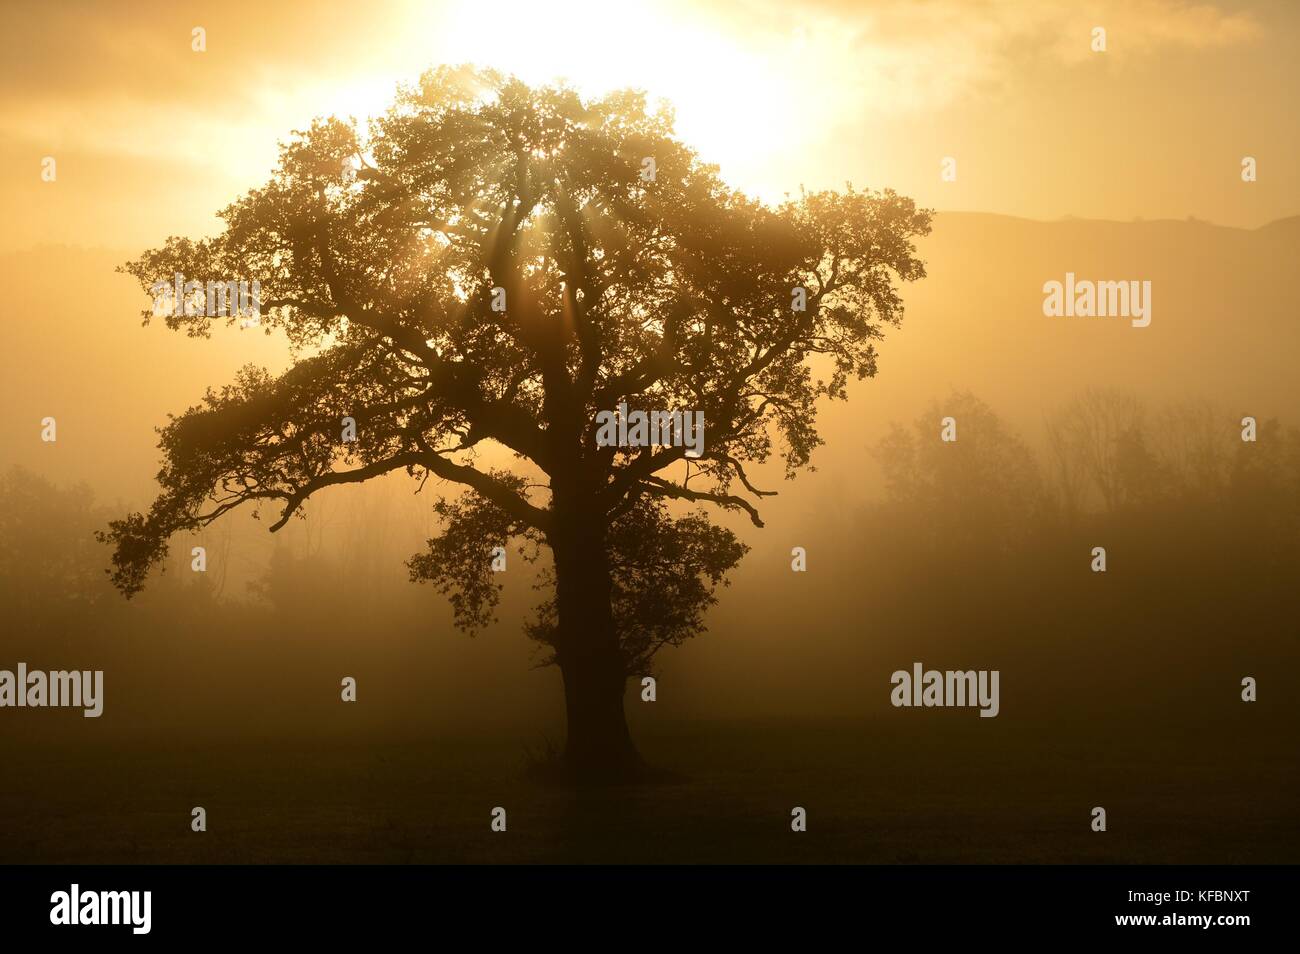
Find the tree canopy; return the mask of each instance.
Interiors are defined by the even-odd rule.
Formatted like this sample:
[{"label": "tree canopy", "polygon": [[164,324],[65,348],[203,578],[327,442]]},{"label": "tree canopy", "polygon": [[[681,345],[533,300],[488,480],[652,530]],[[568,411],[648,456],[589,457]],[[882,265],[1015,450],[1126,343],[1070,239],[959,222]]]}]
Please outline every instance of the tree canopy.
[{"label": "tree canopy", "polygon": [[[198,529],[240,505],[273,506],[277,530],[318,490],[398,471],[463,484],[464,493],[438,505],[444,532],[410,562],[412,579],[432,581],[451,594],[458,623],[473,628],[489,619],[496,597],[486,547],[513,538],[554,549],[563,523],[582,527],[575,539],[603,548],[611,573],[610,602],[627,671],[696,631],[713,590],[746,549],[732,533],[669,503],[679,501],[741,512],[760,527],[761,490],[746,469],[776,456],[793,477],[821,442],[815,426],[818,401],[844,398],[847,381],[876,373],[876,342],[904,313],[895,283],[925,276],[912,240],[929,232],[930,213],[891,191],[806,192],[773,208],[735,191],[672,132],[672,114],[629,91],[586,100],[567,86],[532,87],[489,71],[441,67],[402,92],[387,114],[363,124],[323,118],[285,144],[272,179],[223,210],[224,232],[201,241],[175,237],[123,267],[146,288],[175,274],[199,281],[259,280],[262,327],[286,334],[297,361],[279,377],[251,367],[161,428],[160,494],[149,510],[113,522],[104,537],[115,545],[113,581],[128,596],[140,590],[175,532]],[[704,412],[706,446],[697,460],[679,446],[598,446],[596,413],[624,402],[632,409],[690,409]],[[180,312],[165,321],[192,336],[209,335],[213,316]],[[556,606],[545,601],[530,632],[542,642],[556,642]],[[491,444],[509,450],[518,467],[484,467],[480,451]],[[356,420],[357,441],[339,439],[343,417]],[[791,308],[794,288],[806,290],[806,309]]]}]

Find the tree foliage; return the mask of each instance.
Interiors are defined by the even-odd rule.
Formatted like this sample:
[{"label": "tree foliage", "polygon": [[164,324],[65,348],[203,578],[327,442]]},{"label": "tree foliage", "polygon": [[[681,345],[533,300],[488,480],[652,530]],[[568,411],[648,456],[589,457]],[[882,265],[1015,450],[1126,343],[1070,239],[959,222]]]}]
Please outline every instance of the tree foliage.
[{"label": "tree foliage", "polygon": [[[173,238],[124,267],[146,288],[177,273],[196,281],[259,280],[263,326],[286,334],[298,361],[278,378],[252,367],[162,428],[161,493],[149,511],[114,521],[104,536],[115,544],[113,581],[127,596],[139,590],[174,532],[202,527],[238,505],[274,506],[276,530],[320,489],[398,471],[463,484],[464,494],[439,506],[444,532],[410,563],[413,579],[431,581],[451,594],[458,623],[471,628],[488,620],[495,598],[486,552],[509,536],[545,546],[576,511],[603,542],[614,577],[611,597],[629,667],[696,632],[714,588],[745,551],[734,535],[670,504],[686,502],[737,511],[762,525],[748,468],[778,456],[788,477],[807,464],[817,444],[816,405],[823,398],[844,398],[847,380],[875,374],[877,341],[904,313],[895,284],[925,275],[911,240],[929,231],[929,213],[892,192],[813,192],[771,208],[732,189],[673,134],[670,112],[650,109],[643,94],[625,91],[586,101],[564,86],[534,88],[491,72],[446,67],[431,72],[364,128],[334,118],[319,120],[284,146],[273,178],[224,210],[225,231],[208,240]],[[706,447],[699,460],[686,460],[684,447],[597,447],[595,415],[622,402],[634,409],[692,409],[704,412]],[[211,316],[167,315],[167,325],[197,337],[210,333]],[[491,446],[508,450],[518,468],[485,468],[479,452]],[[531,634],[546,642],[554,629],[554,604],[544,603]],[[340,421],[355,418],[359,440],[340,442]],[[806,288],[807,310],[790,307],[795,286]],[[491,308],[498,287],[507,295],[504,312]],[[641,175],[647,156],[655,161],[652,182]]]}]

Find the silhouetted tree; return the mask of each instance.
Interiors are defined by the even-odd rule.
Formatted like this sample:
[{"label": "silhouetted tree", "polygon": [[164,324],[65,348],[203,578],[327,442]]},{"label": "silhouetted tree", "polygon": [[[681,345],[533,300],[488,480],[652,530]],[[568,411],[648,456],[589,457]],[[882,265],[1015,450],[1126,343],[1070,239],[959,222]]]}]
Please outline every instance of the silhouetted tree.
[{"label": "silhouetted tree", "polygon": [[[929,213],[889,191],[805,194],[774,209],[735,193],[672,134],[670,115],[648,112],[643,94],[625,91],[586,103],[567,87],[532,88],[490,72],[443,68],[427,74],[364,132],[337,119],[319,120],[285,147],[272,180],[223,211],[225,233],[200,242],[176,237],[125,267],[147,287],[178,274],[195,281],[261,280],[263,326],[282,329],[299,351],[297,363],[279,378],[251,367],[162,429],[161,493],[150,510],[111,523],[115,582],[128,596],[139,589],[173,533],[203,526],[241,504],[275,503],[278,529],[318,490],[400,470],[464,484],[465,493],[439,505],[445,531],[410,563],[412,579],[431,581],[449,592],[458,623],[470,629],[489,620],[500,590],[490,570],[490,549],[512,539],[550,551],[554,590],[529,632],[547,644],[563,674],[568,722],[567,763],[577,771],[622,771],[639,763],[622,712],[625,681],[662,646],[678,643],[701,629],[701,612],[746,547],[698,513],[673,515],[669,502],[712,504],[760,519],[747,466],[779,453],[791,478],[821,441],[813,424],[819,398],[844,398],[847,379],[875,374],[875,341],[903,315],[894,281],[923,277],[911,238],[929,232]],[[598,447],[595,415],[624,401],[633,409],[699,409],[706,421],[703,456],[688,460],[684,446]],[[211,318],[186,313],[165,318],[169,326],[203,337]],[[516,466],[487,467],[476,453],[495,444],[514,455]],[[342,417],[355,418],[359,440],[340,442]],[[792,309],[794,286],[806,289],[807,309]]]},{"label": "silhouetted tree", "polygon": [[[873,450],[885,480],[887,508],[907,520],[907,533],[912,542],[928,544],[927,552],[958,550],[966,560],[969,547],[987,554],[1005,551],[1021,541],[1043,509],[1043,488],[1038,466],[1030,449],[987,404],[969,392],[954,392],[941,402],[933,402],[909,429],[895,423]],[[940,423],[945,417],[955,418],[957,440],[949,442],[940,439]]]},{"label": "silhouetted tree", "polygon": [[1071,400],[1048,424],[1049,447],[1058,488],[1066,498],[1063,502],[1066,513],[1074,513],[1083,508],[1073,495],[1087,485],[1095,488],[1105,510],[1114,512],[1126,502],[1128,486],[1125,481],[1125,469],[1146,453],[1140,434],[1145,430],[1145,413],[1141,401],[1133,394],[1111,389],[1089,388]]},{"label": "silhouetted tree", "polygon": [[1169,484],[1170,491],[1209,501],[1223,498],[1229,481],[1233,458],[1233,447],[1241,447],[1239,415],[1235,417],[1231,411],[1205,401],[1185,401],[1160,409],[1151,423],[1148,441],[1154,455],[1160,462],[1161,475]]},{"label": "silhouetted tree", "polygon": [[91,608],[102,598],[111,594],[98,568],[103,558],[90,533],[110,516],[109,510],[96,502],[91,488],[84,483],[62,488],[19,465],[0,473],[0,551],[0,598],[8,614],[39,614],[50,621]]}]

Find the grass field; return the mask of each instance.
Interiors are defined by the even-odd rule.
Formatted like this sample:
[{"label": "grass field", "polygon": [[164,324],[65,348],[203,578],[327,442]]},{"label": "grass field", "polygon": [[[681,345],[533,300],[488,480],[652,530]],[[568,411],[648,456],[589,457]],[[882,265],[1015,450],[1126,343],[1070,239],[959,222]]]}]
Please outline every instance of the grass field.
[{"label": "grass field", "polygon": [[[1157,733],[1126,728],[1069,739],[1042,723],[1035,733],[980,719],[936,719],[922,732],[916,719],[887,723],[707,723],[661,726],[639,732],[643,754],[680,777],[654,785],[582,793],[538,781],[527,770],[527,748],[541,738],[495,737],[478,740],[365,738],[137,744],[83,754],[6,739],[0,745],[0,863],[337,863],[676,862],[991,863],[1293,863],[1300,859],[1295,741],[1232,728]],[[190,832],[190,809],[199,804],[208,810],[208,831]],[[508,831],[491,832],[488,818],[495,805],[508,809]],[[799,805],[809,813],[806,833],[790,831],[791,809]],[[1107,808],[1108,831],[1090,831],[1091,808]]]}]

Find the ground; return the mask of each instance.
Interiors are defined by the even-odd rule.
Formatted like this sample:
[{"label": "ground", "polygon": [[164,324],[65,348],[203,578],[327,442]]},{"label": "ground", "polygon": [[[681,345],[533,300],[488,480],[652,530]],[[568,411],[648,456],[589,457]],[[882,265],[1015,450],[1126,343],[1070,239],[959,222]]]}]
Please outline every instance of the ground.
[{"label": "ground", "polygon": [[[1293,739],[1225,725],[1214,731],[1144,726],[1071,734],[1039,722],[1034,731],[948,709],[890,721],[686,723],[641,729],[640,746],[650,762],[673,769],[679,778],[644,787],[582,793],[533,779],[525,749],[541,740],[507,732],[470,742],[458,737],[200,741],[116,746],[85,755],[11,738],[0,741],[0,863],[499,863],[503,862],[1158,863],[1295,863],[1300,856],[1300,830],[1294,814],[1300,788]],[[208,831],[190,832],[190,808],[207,808]],[[790,831],[791,808],[807,809],[807,833]],[[1092,807],[1107,808],[1108,831],[1090,831]],[[508,831],[490,831],[490,811],[507,808]]]}]

